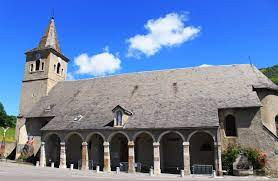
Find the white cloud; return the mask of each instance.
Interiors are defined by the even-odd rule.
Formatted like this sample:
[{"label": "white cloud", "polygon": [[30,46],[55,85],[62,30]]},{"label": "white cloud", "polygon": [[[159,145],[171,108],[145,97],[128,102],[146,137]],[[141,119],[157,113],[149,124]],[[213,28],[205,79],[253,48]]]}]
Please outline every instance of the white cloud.
[{"label": "white cloud", "polygon": [[185,42],[193,39],[197,36],[200,31],[200,27],[187,26],[183,23],[188,20],[186,14],[169,13],[164,17],[159,18],[155,20],[153,19],[149,20],[144,26],[146,30],[147,28],[148,33],[144,35],[136,35],[128,39],[129,46],[127,56],[130,57],[135,57],[139,58],[143,54],[147,56],[151,56],[157,53],[161,48],[166,47],[170,47],[179,45]]},{"label": "white cloud", "polygon": [[213,66],[208,64],[203,64],[198,66],[199,67],[208,67]]},{"label": "white cloud", "polygon": [[67,80],[75,80],[73,73],[69,72],[68,74],[67,72]]},{"label": "white cloud", "polygon": [[121,68],[121,61],[118,57],[117,55],[114,55],[110,53],[108,47],[105,47],[103,53],[98,54],[91,56],[90,56],[86,53],[84,53],[76,57],[74,60],[75,65],[78,66],[78,71],[77,69],[76,74],[86,74],[96,76],[101,76],[114,73]]}]

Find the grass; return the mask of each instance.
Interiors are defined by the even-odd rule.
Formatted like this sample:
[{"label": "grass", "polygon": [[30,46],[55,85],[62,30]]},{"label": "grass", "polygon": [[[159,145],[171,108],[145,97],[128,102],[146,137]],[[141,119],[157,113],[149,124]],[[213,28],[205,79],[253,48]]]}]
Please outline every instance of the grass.
[{"label": "grass", "polygon": [[[15,128],[9,128],[7,132],[6,133],[6,139],[5,137],[6,142],[14,142],[15,140]],[[0,142],[2,142],[3,138],[3,130],[4,129],[0,128]]]}]

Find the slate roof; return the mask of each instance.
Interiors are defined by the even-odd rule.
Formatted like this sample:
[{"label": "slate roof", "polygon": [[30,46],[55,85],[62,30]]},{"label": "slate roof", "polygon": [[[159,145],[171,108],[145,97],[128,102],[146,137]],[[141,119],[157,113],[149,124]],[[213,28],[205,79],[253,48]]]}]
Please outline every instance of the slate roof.
[{"label": "slate roof", "polygon": [[[59,82],[50,92],[48,96],[44,97],[40,100],[26,117],[43,117],[56,116],[41,130],[66,130],[89,129],[112,129],[114,128],[104,126],[113,120],[114,116],[112,111],[118,104],[133,113],[124,128],[182,128],[205,127],[216,127],[219,125],[218,114],[218,109],[226,108],[256,107],[260,106],[260,101],[255,91],[253,91],[253,85],[278,88],[256,68],[250,65],[231,65],[229,66],[221,66],[199,67],[180,69],[156,71],[127,74],[117,75],[83,80]],[[78,122],[73,122],[74,118],[80,114],[84,117]],[[51,106],[50,111],[44,111]]]}]

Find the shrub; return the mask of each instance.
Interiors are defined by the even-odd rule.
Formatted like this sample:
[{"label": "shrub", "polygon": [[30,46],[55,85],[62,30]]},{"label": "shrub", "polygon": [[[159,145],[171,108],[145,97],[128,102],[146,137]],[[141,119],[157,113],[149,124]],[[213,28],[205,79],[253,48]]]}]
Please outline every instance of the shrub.
[{"label": "shrub", "polygon": [[227,150],[223,152],[222,157],[222,166],[225,171],[226,169],[229,175],[230,173],[230,176],[233,172],[233,164],[235,161],[237,157],[240,152],[240,147],[235,145],[229,145]]},{"label": "shrub", "polygon": [[247,157],[249,162],[253,165],[254,170],[264,169],[265,166],[267,162],[267,155],[259,150],[258,149],[248,148],[241,148],[240,146],[236,145],[229,145],[227,149],[227,150],[224,151],[222,155],[222,165],[224,170],[227,170],[228,174],[232,174],[233,172],[233,164],[235,161],[239,153],[241,152]]}]

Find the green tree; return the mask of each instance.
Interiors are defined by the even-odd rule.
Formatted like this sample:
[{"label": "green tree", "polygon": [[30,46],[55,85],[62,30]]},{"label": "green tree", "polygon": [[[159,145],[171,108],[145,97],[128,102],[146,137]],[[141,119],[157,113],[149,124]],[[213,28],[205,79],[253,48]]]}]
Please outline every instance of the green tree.
[{"label": "green tree", "polygon": [[16,125],[16,117],[14,116],[7,115],[7,114],[2,103],[0,101],[0,126],[3,127],[10,127],[14,128]]}]

